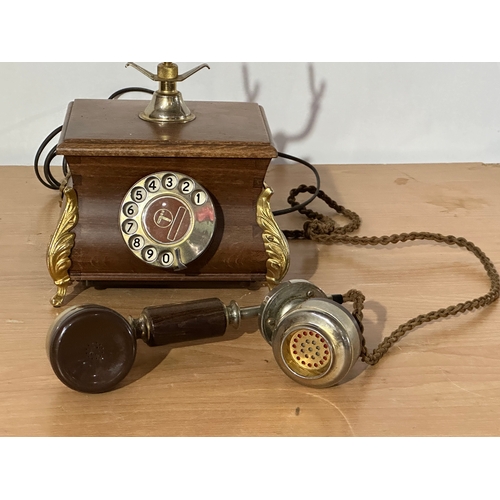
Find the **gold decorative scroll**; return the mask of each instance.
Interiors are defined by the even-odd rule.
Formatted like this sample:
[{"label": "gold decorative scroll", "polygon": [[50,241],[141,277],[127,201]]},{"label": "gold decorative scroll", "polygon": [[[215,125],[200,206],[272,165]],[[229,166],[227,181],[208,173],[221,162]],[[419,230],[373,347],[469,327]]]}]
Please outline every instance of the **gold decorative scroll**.
[{"label": "gold decorative scroll", "polygon": [[257,202],[257,222],[263,231],[262,236],[265,248],[268,258],[266,264],[267,270],[266,281],[270,290],[280,283],[286,274],[289,268],[289,259],[290,253],[287,241],[280,229],[273,216],[270,205],[270,199],[273,193],[272,189],[264,183],[264,188]]},{"label": "gold decorative scroll", "polygon": [[50,274],[57,288],[57,293],[51,300],[51,304],[55,307],[59,307],[62,305],[68,286],[71,281],[68,271],[71,265],[70,255],[74,245],[75,235],[71,232],[78,221],[78,206],[76,193],[73,188],[65,186],[62,193],[66,196],[66,203],[55,231],[51,238],[47,252],[47,266]]}]

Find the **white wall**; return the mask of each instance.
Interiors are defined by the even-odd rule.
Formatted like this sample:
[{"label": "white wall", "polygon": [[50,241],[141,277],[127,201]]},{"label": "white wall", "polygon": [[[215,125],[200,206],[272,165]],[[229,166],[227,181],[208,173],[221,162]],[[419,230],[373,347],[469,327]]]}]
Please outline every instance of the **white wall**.
[{"label": "white wall", "polygon": [[[203,70],[179,86],[186,100],[256,101],[263,106],[279,150],[306,158],[315,163],[372,163],[463,162],[471,161],[500,162],[500,63],[210,63],[211,70]],[[63,122],[68,102],[76,98],[106,98],[117,89],[128,86],[147,86],[155,89],[155,84],[124,63],[0,63],[0,165],[31,165],[38,146],[48,133]],[[182,72],[200,63],[178,63]],[[154,71],[156,63],[138,63]],[[127,98],[148,99],[146,95],[135,94]]]}]

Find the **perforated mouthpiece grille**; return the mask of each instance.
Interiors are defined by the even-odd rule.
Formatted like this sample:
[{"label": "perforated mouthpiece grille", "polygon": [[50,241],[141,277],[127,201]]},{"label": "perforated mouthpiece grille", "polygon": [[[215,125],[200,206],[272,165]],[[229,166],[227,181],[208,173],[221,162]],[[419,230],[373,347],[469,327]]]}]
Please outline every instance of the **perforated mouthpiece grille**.
[{"label": "perforated mouthpiece grille", "polygon": [[331,364],[332,358],[331,348],[323,335],[315,331],[307,329],[299,329],[288,335],[283,344],[283,358],[291,370],[299,375],[306,377],[317,377],[323,375],[328,369]]}]

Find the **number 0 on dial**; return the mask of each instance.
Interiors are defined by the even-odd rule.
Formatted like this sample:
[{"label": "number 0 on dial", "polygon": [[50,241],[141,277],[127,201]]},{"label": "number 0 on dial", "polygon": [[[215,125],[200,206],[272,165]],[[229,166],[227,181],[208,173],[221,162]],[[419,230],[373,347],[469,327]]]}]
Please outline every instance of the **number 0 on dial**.
[{"label": "number 0 on dial", "polygon": [[128,249],[137,257],[148,264],[167,269],[182,269],[205,251],[213,237],[216,219],[213,203],[207,191],[192,178],[177,172],[159,172],[144,177],[132,185],[120,204],[120,229]]}]

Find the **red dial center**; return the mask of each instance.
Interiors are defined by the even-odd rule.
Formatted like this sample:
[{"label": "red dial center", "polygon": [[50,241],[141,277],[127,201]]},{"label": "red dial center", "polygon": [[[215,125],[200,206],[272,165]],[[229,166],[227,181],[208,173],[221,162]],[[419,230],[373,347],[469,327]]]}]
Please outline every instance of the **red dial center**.
[{"label": "red dial center", "polygon": [[191,226],[192,218],[190,210],[185,202],[177,198],[170,196],[160,196],[152,201],[145,209],[143,215],[143,224],[145,229],[149,236],[160,243],[167,244],[175,244],[184,238],[188,232]]}]

